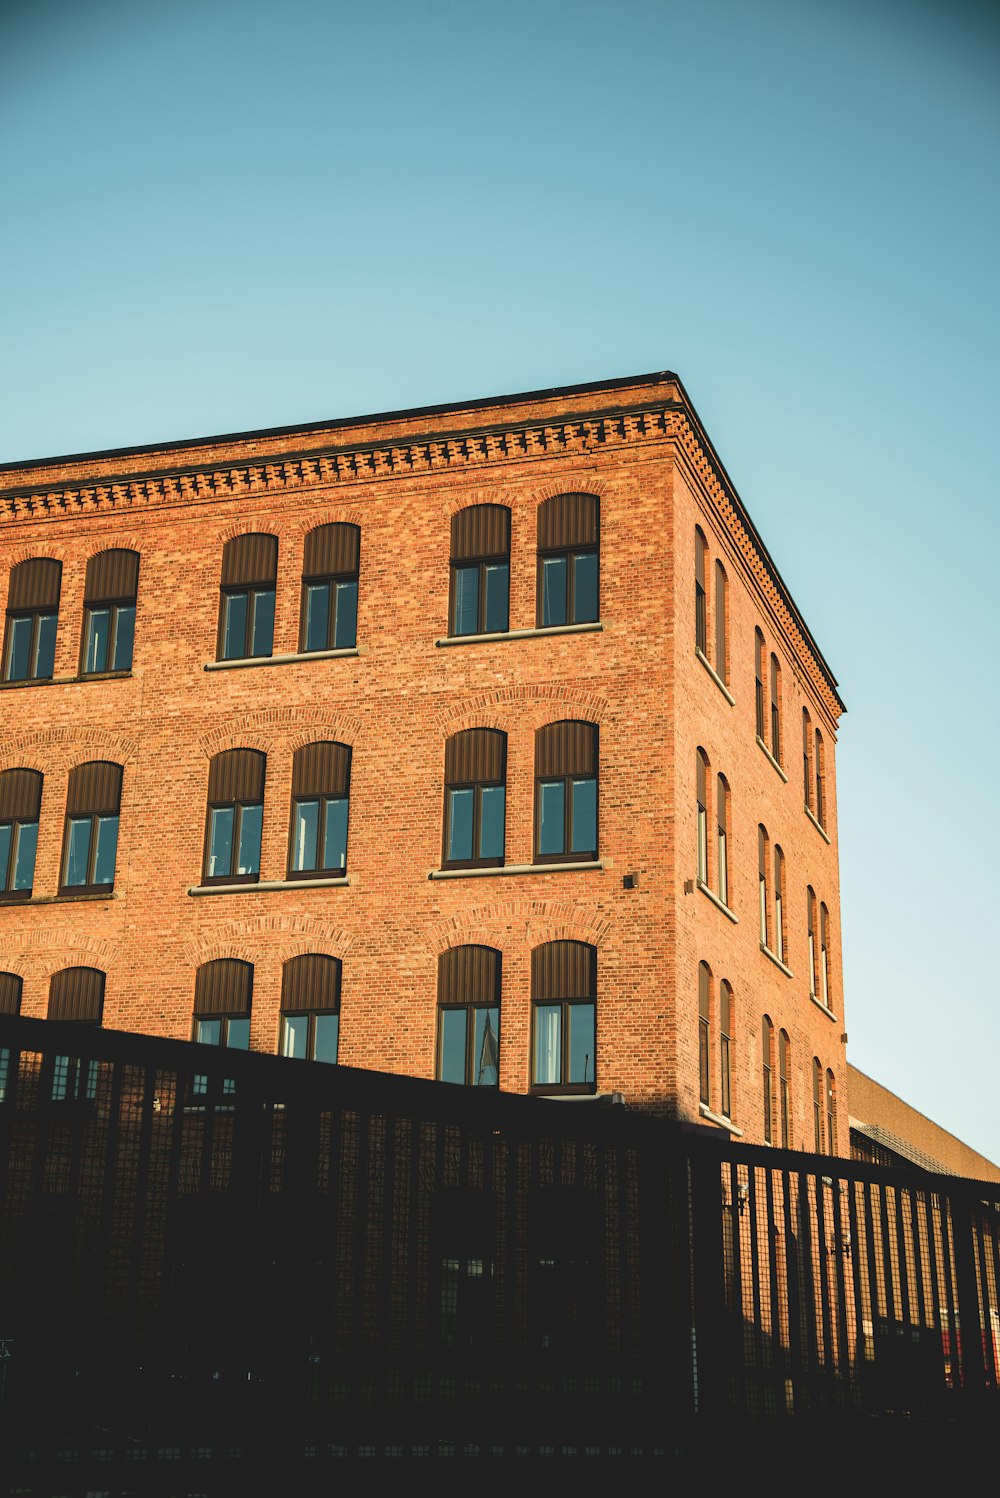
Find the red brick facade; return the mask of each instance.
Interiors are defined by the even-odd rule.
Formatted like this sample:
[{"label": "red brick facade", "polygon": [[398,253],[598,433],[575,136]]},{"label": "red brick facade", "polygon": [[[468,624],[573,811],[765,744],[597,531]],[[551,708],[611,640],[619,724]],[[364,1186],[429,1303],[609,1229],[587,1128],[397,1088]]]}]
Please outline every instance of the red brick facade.
[{"label": "red brick facade", "polygon": [[[277,1049],[283,964],[300,953],[325,953],[342,961],[340,1061],[429,1077],[436,1073],[439,954],[462,944],[501,952],[500,1086],[521,1093],[531,1086],[531,952],[546,942],[575,941],[596,948],[596,1090],[687,1120],[705,1119],[699,1086],[699,963],[709,964],[709,1116],[722,1110],[719,991],[731,984],[731,1121],[748,1141],[763,1139],[762,1017],[774,1024],[772,1139],[782,1144],[780,1050],[786,1055],[789,1144],[814,1148],[814,1070],[835,1079],[837,1151],[847,1153],[834,748],[840,703],[834,683],[674,375],[665,375],[299,429],[10,466],[0,472],[0,591],[16,563],[44,556],[62,564],[52,679],[0,688],[0,771],[29,768],[44,775],[32,898],[0,905],[0,969],[22,978],[22,1013],[45,1016],[52,973],[76,965],[106,972],[105,1025],[187,1038],[198,966],[222,957],[254,964],[250,1046]],[[506,734],[506,868],[441,877],[445,740],[470,727]],[[564,719],[598,727],[598,857],[570,867],[535,863],[535,734]],[[302,745],[329,740],[351,747],[347,881],[298,888],[288,877],[292,758]],[[598,624],[537,631],[538,506],[562,493],[596,496],[599,512],[600,603]],[[451,517],[481,503],[510,509],[510,637],[448,643]],[[201,895],[209,761],[232,747],[267,755],[259,883]],[[361,526],[356,653],[299,656],[304,537],[329,521]],[[278,539],[273,656],[262,664],[216,668],[222,556],[228,539],[263,531]],[[123,766],[119,843],[111,895],[60,896],[69,771],[95,759]],[[111,547],[140,553],[134,656],[128,675],[80,677],[87,559]],[[728,912],[698,885],[697,749],[708,765],[708,887],[718,890],[717,775],[728,782]],[[768,833],[768,945],[775,947],[773,849],[783,850],[784,962],[760,949],[758,826]],[[765,740],[770,743],[770,655],[780,669],[780,765],[756,739],[755,630],[765,639]],[[804,808],[802,710],[824,745],[824,827]],[[827,996],[808,979],[807,888],[815,891],[815,968],[821,968],[820,906],[826,908]],[[705,659],[696,652],[696,526],[706,540]],[[726,662],[716,656],[717,560],[727,576]]]}]

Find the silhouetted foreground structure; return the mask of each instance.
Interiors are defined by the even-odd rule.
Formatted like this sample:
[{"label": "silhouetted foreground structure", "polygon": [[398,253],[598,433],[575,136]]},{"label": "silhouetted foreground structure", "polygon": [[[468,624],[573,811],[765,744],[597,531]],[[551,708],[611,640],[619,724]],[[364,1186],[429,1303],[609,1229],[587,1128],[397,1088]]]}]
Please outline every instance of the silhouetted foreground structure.
[{"label": "silhouetted foreground structure", "polygon": [[919,1450],[938,1432],[970,1451],[998,1414],[999,1208],[984,1183],[728,1142],[718,1132],[681,1127],[612,1103],[541,1100],[55,1022],[0,1018],[0,1320],[4,1466],[13,1492],[208,1492],[275,1468],[290,1493],[329,1483],[330,1460],[357,1456],[697,1456],[707,1439],[772,1416],[789,1445],[816,1425],[900,1440]]}]

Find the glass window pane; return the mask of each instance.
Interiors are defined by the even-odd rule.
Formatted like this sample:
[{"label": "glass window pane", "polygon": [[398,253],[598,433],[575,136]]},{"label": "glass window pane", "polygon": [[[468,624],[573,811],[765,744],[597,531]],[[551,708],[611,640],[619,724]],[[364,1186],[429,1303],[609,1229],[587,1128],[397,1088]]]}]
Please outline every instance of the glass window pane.
[{"label": "glass window pane", "polygon": [[536,1005],[534,1011],[534,1050],[533,1083],[557,1085],[561,1079],[561,1005]]},{"label": "glass window pane", "polygon": [[490,632],[507,632],[509,623],[509,563],[490,564],[485,567],[485,631]]},{"label": "glass window pane", "polygon": [[597,783],[594,778],[573,780],[572,813],[572,832],[571,851],[576,853],[597,851]]},{"label": "glass window pane", "polygon": [[569,1005],[568,1009],[569,1037],[569,1075],[566,1080],[571,1083],[593,1083],[595,1079],[595,1046],[594,1023],[595,1009],[593,1003]]},{"label": "glass window pane", "polygon": [[315,1038],[313,1059],[332,1064],[337,1062],[339,1039],[339,1013],[320,1013],[315,1016]]},{"label": "glass window pane", "polygon": [[47,678],[53,675],[54,667],[57,615],[39,616],[35,664],[33,674],[36,678]]},{"label": "glass window pane", "polygon": [[319,808],[319,800],[296,801],[294,808],[292,866],[294,871],[315,870],[317,865],[317,843]]},{"label": "glass window pane", "polygon": [[324,869],[342,872],[346,869],[346,851],[348,816],[348,798],[338,798],[326,802],[323,865]]},{"label": "glass window pane", "polygon": [[237,874],[259,874],[263,807],[261,803],[241,807]]},{"label": "glass window pane", "polygon": [[578,623],[596,621],[598,617],[598,559],[597,552],[574,556],[574,593],[573,622]]},{"label": "glass window pane", "polygon": [[542,568],[542,626],[567,623],[567,557],[556,557],[543,559]]},{"label": "glass window pane", "polygon": [[249,1049],[250,1027],[250,1017],[228,1018],[227,1023],[226,1044],[228,1048],[245,1050]]},{"label": "glass window pane", "polygon": [[33,617],[14,619],[10,621],[8,637],[8,655],[6,680],[18,681],[27,679],[28,674],[33,623]]},{"label": "glass window pane", "polygon": [[557,854],[565,851],[565,785],[563,781],[544,782],[539,785],[539,854]]},{"label": "glass window pane", "polygon": [[325,583],[306,586],[305,607],[306,618],[304,646],[305,651],[313,651],[327,648],[328,642],[330,595],[331,584]]},{"label": "glass window pane", "polygon": [[99,672],[107,669],[108,645],[110,634],[110,609],[89,609],[87,612],[84,672]]},{"label": "glass window pane", "polygon": [[124,605],[117,608],[116,613],[114,650],[111,669],[124,671],[132,668],[135,619],[135,605]]},{"label": "glass window pane", "polygon": [[212,808],[210,823],[209,844],[208,877],[213,878],[229,875],[231,871],[232,842],[235,811],[232,806]]},{"label": "glass window pane", "polygon": [[255,591],[253,597],[253,619],[251,653],[253,657],[267,656],[271,654],[273,645],[273,632],[275,608],[275,590]]},{"label": "glass window pane", "polygon": [[473,1085],[482,1086],[497,1086],[499,1081],[499,1007],[475,1008],[472,1012],[474,1020]]},{"label": "glass window pane", "polygon": [[71,819],[65,886],[82,886],[88,882],[88,866],[91,832],[91,819]]},{"label": "glass window pane", "polygon": [[454,593],[454,614],[453,635],[460,636],[478,633],[479,566],[455,568]]},{"label": "glass window pane", "polygon": [[441,1019],[438,1079],[448,1082],[462,1084],[466,1083],[466,1058],[467,1010],[459,1009],[441,1009]]},{"label": "glass window pane", "polygon": [[11,823],[0,824],[0,890],[6,890],[7,886],[8,870],[14,829]]},{"label": "glass window pane", "polygon": [[282,1020],[281,1054],[286,1057],[305,1059],[307,1055],[308,1025],[308,1015],[285,1015]]},{"label": "glass window pane", "polygon": [[117,815],[97,818],[97,841],[95,862],[94,883],[112,885],[114,881],[119,819]]},{"label": "glass window pane", "polygon": [[222,1019],[195,1019],[195,1041],[200,1043],[213,1044],[219,1044],[221,1040],[222,1026]]},{"label": "glass window pane", "polygon": [[356,579],[336,584],[336,615],[334,645],[336,649],[353,648],[356,644],[358,595],[358,584]]},{"label": "glass window pane", "polygon": [[227,594],[224,601],[223,660],[244,658],[248,595],[244,593]]},{"label": "glass window pane", "polygon": [[475,791],[471,788],[448,790],[448,861],[467,860],[473,858],[473,811]]},{"label": "glass window pane", "polygon": [[504,855],[505,829],[505,786],[489,786],[482,788],[481,794],[480,857],[502,859]]}]

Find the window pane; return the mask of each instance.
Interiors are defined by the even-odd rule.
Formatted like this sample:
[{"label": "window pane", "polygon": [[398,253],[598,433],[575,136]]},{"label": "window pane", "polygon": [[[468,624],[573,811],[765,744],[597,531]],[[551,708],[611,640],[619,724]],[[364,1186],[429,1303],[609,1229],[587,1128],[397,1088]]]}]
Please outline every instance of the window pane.
[{"label": "window pane", "polygon": [[273,632],[275,608],[275,590],[253,592],[253,621],[251,651],[253,657],[267,656],[271,654],[273,645]]},{"label": "window pane", "polygon": [[0,890],[6,890],[7,886],[8,869],[14,829],[11,823],[0,824]]},{"label": "window pane", "polygon": [[282,1021],[281,1054],[286,1057],[305,1059],[307,1054],[308,1024],[308,1015],[296,1015],[294,1016],[284,1016]]},{"label": "window pane", "polygon": [[261,803],[241,807],[237,874],[259,874],[263,808]]},{"label": "window pane", "polygon": [[440,1051],[439,1058],[439,1079],[447,1082],[464,1084],[466,1080],[466,1058],[467,1010],[459,1009],[441,1009]]},{"label": "window pane", "polygon": [[481,796],[480,857],[502,859],[504,855],[505,829],[505,786],[489,786],[482,788]]},{"label": "window pane", "polygon": [[340,798],[327,801],[325,820],[323,868],[342,873],[346,867],[346,849],[348,818],[348,798]]},{"label": "window pane", "polygon": [[335,1013],[321,1013],[315,1016],[315,1039],[313,1059],[332,1064],[337,1062],[339,1039],[339,1015]]},{"label": "window pane", "polygon": [[97,818],[97,841],[94,878],[94,883],[112,885],[114,880],[119,819],[117,815]]},{"label": "window pane", "polygon": [[457,636],[473,634],[478,632],[478,596],[479,566],[455,568],[454,599],[454,622],[453,633]]},{"label": "window pane", "polygon": [[124,605],[117,608],[116,617],[114,651],[111,670],[130,670],[132,665],[135,621],[135,607],[131,605]]},{"label": "window pane", "polygon": [[473,858],[473,817],[474,791],[471,787],[448,791],[449,826],[448,831],[448,861],[467,860]]},{"label": "window pane", "polygon": [[542,626],[567,623],[567,557],[543,558],[542,569]]},{"label": "window pane", "polygon": [[[38,822],[20,824],[17,830],[13,883],[13,889],[31,889],[33,880],[38,832]],[[0,870],[5,870],[6,864],[0,854]]]},{"label": "window pane", "polygon": [[560,1082],[561,1059],[560,1055],[561,1041],[561,1005],[536,1005],[534,1013],[534,1070],[533,1083],[538,1084],[556,1084]]},{"label": "window pane", "polygon": [[227,1026],[226,1044],[228,1048],[245,1050],[249,1049],[250,1027],[250,1017],[227,1019]]},{"label": "window pane", "polygon": [[224,605],[223,660],[244,658],[245,650],[246,624],[248,595],[244,593],[226,595]]},{"label": "window pane", "polygon": [[57,618],[55,614],[39,616],[35,666],[33,675],[38,678],[52,677],[54,669],[55,647]]},{"label": "window pane", "polygon": [[195,1024],[195,1041],[208,1044],[219,1044],[221,1040],[222,1024],[221,1019],[196,1019]]},{"label": "window pane", "polygon": [[334,648],[353,648],[356,644],[358,593],[358,581],[351,580],[337,584],[336,593],[336,614]]},{"label": "window pane", "polygon": [[594,778],[573,780],[573,795],[572,802],[573,818],[571,852],[597,852],[597,783]]},{"label": "window pane", "polygon": [[574,617],[572,622],[578,623],[596,621],[598,617],[598,557],[596,552],[575,556],[573,560],[574,568]]},{"label": "window pane", "polygon": [[84,672],[99,672],[107,669],[108,645],[110,633],[110,609],[87,610],[87,620],[85,650]]},{"label": "window pane", "polygon": [[563,781],[544,782],[539,785],[539,854],[557,854],[565,851],[565,818],[564,814],[565,792],[565,785]]},{"label": "window pane", "polygon": [[67,859],[66,886],[81,886],[87,884],[91,829],[91,819],[71,819]]},{"label": "window pane", "polygon": [[331,584],[307,585],[305,605],[306,610],[305,651],[311,651],[325,649],[328,643],[330,592]]},{"label": "window pane", "polygon": [[210,824],[209,845],[208,877],[218,877],[228,875],[231,870],[232,841],[235,810],[232,806],[212,808]]},{"label": "window pane", "polygon": [[13,681],[26,680],[28,675],[33,618],[12,619],[9,626],[9,640],[6,679]]},{"label": "window pane", "polygon": [[297,801],[294,806],[293,846],[292,866],[295,871],[315,870],[317,863],[317,841],[319,810],[319,800]]},{"label": "window pane", "polygon": [[499,1007],[477,1008],[472,1011],[475,1025],[473,1059],[474,1071],[472,1081],[475,1086],[497,1086],[499,1081]]},{"label": "window pane", "polygon": [[490,564],[485,567],[486,604],[485,609],[485,631],[490,632],[506,632],[509,624],[509,563]]},{"label": "window pane", "polygon": [[594,1083],[595,1077],[594,1004],[572,1004],[568,1007],[569,1039],[569,1076],[565,1080],[571,1083]]}]

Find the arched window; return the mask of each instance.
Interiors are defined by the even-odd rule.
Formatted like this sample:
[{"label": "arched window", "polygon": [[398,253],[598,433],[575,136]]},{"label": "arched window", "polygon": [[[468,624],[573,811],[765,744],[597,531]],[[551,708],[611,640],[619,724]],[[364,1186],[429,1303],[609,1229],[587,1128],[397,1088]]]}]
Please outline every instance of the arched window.
[{"label": "arched window", "polygon": [[809,991],[812,998],[817,998],[817,962],[816,939],[816,898],[812,886],[807,886],[807,935],[809,978]]},{"label": "arched window", "polygon": [[244,1050],[249,1048],[253,969],[252,964],[236,959],[218,959],[204,964],[197,969],[194,1005],[193,1039],[197,1042]]},{"label": "arched window", "polygon": [[33,558],[17,564],[10,573],[3,660],[3,680],[11,682],[52,678],[54,669],[55,647],[61,576],[61,563],[51,558]]},{"label": "arched window", "polygon": [[501,952],[483,946],[467,945],[450,949],[440,955],[438,969],[438,1037],[437,1076],[439,1080],[464,1085],[497,1087],[499,1083],[499,1043],[501,988]]},{"label": "arched window", "polygon": [[779,1034],[779,1079],[780,1101],[781,1137],[782,1148],[791,1148],[791,1123],[790,1076],[790,1044],[787,1032],[783,1028]]},{"label": "arched window", "polygon": [[835,1080],[833,1071],[829,1069],[826,1072],[826,1126],[828,1153],[832,1155],[837,1154],[836,1104]]},{"label": "arched window", "polygon": [[204,873],[204,883],[256,882],[259,878],[266,755],[253,749],[233,749],[215,756],[210,763]]},{"label": "arched window", "polygon": [[292,776],[292,808],[288,878],[297,879],[343,875],[346,871],[351,761],[351,749],[346,745],[331,740],[304,745],[294,754]]},{"label": "arched window", "polygon": [[781,701],[781,674],[777,657],[772,653],[770,660],[770,691],[771,699],[770,706],[771,752],[775,761],[780,764],[782,759],[782,724]]},{"label": "arched window", "polygon": [[724,776],[720,774],[717,778],[717,892],[722,903],[728,906],[728,854],[729,786]]},{"label": "arched window", "polygon": [[814,766],[815,772],[815,815],[821,826],[825,826],[826,818],[825,767],[825,751],[823,739],[820,730],[816,728],[815,735]]},{"label": "arched window", "polygon": [[773,1023],[765,1014],[762,1019],[761,1041],[762,1047],[761,1057],[762,1071],[763,1130],[765,1142],[773,1144],[774,1094],[773,1084],[774,1044]]},{"label": "arched window", "polygon": [[509,630],[510,509],[494,503],[467,507],[453,515],[451,525],[450,603],[449,608],[450,634],[457,637],[488,633],[505,633]]},{"label": "arched window", "polygon": [[235,537],[228,542],[223,550],[218,645],[218,659],[225,660],[266,657],[272,654],[278,548],[277,536],[265,533],[251,533]]},{"label": "arched window", "polygon": [[299,649],[303,653],[356,647],[357,641],[358,581],[360,551],[360,526],[347,523],[331,523],[316,527],[307,533],[304,544]]},{"label": "arched window", "polygon": [[763,824],[758,826],[758,855],[759,877],[758,882],[759,904],[760,941],[763,946],[770,951],[768,909],[769,902],[768,886],[769,839]]},{"label": "arched window", "polygon": [[720,983],[719,994],[719,1056],[720,1078],[720,1112],[726,1118],[732,1118],[731,1083],[731,1056],[733,1013],[733,991],[728,981],[724,980]]},{"label": "arched window", "polygon": [[40,773],[30,769],[10,769],[0,774],[0,901],[30,899],[33,886],[43,778]]},{"label": "arched window", "polygon": [[829,914],[825,903],[820,903],[820,926],[819,997],[825,1007],[830,1008],[830,969],[829,946]]},{"label": "arched window", "polygon": [[802,718],[804,803],[807,809],[812,810],[813,794],[812,753],[812,735],[811,722],[808,710],[804,708]]},{"label": "arched window", "polygon": [[705,1107],[710,1107],[711,1092],[710,1085],[711,1059],[711,971],[707,963],[703,961],[699,963],[699,1059],[700,1101]]},{"label": "arched window", "polygon": [[696,528],[695,535],[696,562],[695,571],[695,613],[696,649],[707,657],[707,547],[705,538],[700,528]]},{"label": "arched window", "polygon": [[538,595],[537,622],[539,627],[555,626],[596,621],[599,617],[599,505],[596,496],[580,493],[557,495],[542,503],[538,510]]},{"label": "arched window", "polygon": [[729,678],[728,643],[728,621],[729,617],[728,598],[728,581],[722,562],[717,560],[715,566],[714,632],[715,646],[715,660],[714,665],[716,673],[721,680],[728,684]]},{"label": "arched window", "polygon": [[20,1013],[22,995],[23,981],[19,975],[8,972],[0,972],[0,1014],[14,1016]]},{"label": "arched window", "polygon": [[110,762],[96,761],[75,767],[70,773],[68,787],[62,889],[77,892],[110,890],[114,885],[123,767]]},{"label": "arched window", "polygon": [[817,1154],[823,1153],[823,1070],[819,1059],[814,1056],[812,1065],[813,1073],[814,1148]]},{"label": "arched window", "polygon": [[450,867],[501,866],[505,858],[506,735],[500,731],[482,728],[468,730],[448,738],[445,747],[445,795],[443,863]]},{"label": "arched window", "polygon": [[766,729],[766,718],[764,672],[764,660],[765,648],[763,635],[759,628],[755,630],[755,690],[756,738],[763,743],[765,739]]},{"label": "arched window", "polygon": [[704,750],[699,747],[697,751],[697,859],[698,879],[703,884],[708,885],[708,814],[707,805],[709,762]]},{"label": "arched window", "polygon": [[782,963],[785,959],[784,897],[784,856],[781,847],[775,844],[774,855],[774,900],[775,918],[774,922],[775,946],[775,954]]},{"label": "arched window", "polygon": [[[71,967],[52,974],[50,981],[47,1016],[49,1020],[99,1027],[102,1023],[105,986],[104,971],[87,967]],[[93,1102],[97,1097],[100,1063],[95,1059],[83,1059],[75,1055],[57,1055],[54,1060],[51,1094],[53,1101],[85,1103]]]},{"label": "arched window", "polygon": [[535,828],[536,862],[587,861],[596,859],[598,847],[598,730],[595,724],[568,720],[547,725],[537,731],[535,742],[536,811]]},{"label": "arched window", "polygon": [[290,959],[283,965],[282,980],[280,1052],[283,1056],[334,1063],[338,1060],[341,983],[341,962],[326,954],[308,953]]},{"label": "arched window", "polygon": [[595,947],[575,941],[555,941],[536,948],[532,951],[532,1088],[541,1091],[594,1092],[596,1083],[595,1048],[596,1031],[597,955]]},{"label": "arched window", "polygon": [[132,665],[137,589],[140,557],[137,552],[125,549],[109,549],[90,557],[87,565],[84,596],[84,622],[82,642],[81,674],[130,671]]}]

